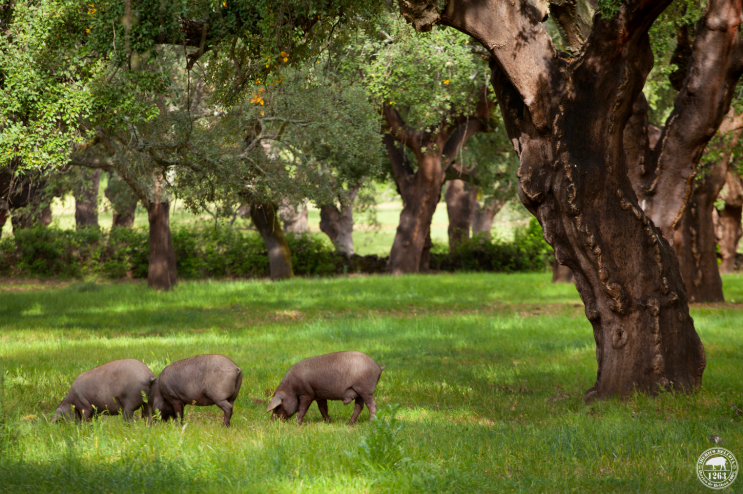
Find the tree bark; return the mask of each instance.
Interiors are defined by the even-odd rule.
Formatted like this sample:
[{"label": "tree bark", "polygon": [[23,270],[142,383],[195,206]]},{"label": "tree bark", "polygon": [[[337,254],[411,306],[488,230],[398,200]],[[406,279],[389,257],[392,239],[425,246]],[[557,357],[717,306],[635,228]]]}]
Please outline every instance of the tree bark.
[{"label": "tree bark", "polygon": [[116,172],[110,170],[107,187],[104,192],[107,199],[111,202],[113,209],[113,213],[112,228],[119,227],[131,228],[134,222],[137,204],[137,196],[131,189],[127,183],[122,180]]},{"label": "tree bark", "polygon": [[352,234],[354,225],[353,214],[353,203],[360,187],[355,185],[348,193],[346,199],[340,202],[341,208],[339,209],[336,205],[332,204],[322,206],[320,212],[321,218],[320,225],[320,229],[328,236],[338,252],[347,256],[353,255],[354,251],[354,246]]},{"label": "tree bark", "polygon": [[90,227],[99,228],[98,217],[98,197],[101,169],[90,169],[80,168],[78,175],[78,180],[75,186],[74,194],[75,202],[75,218],[77,230]]},{"label": "tree bark", "polygon": [[289,247],[287,243],[279,220],[278,207],[276,204],[251,203],[250,208],[250,215],[253,222],[263,239],[267,249],[268,253],[270,268],[270,276],[272,280],[286,279],[293,277],[291,254]]},{"label": "tree bark", "polygon": [[[688,390],[700,386],[706,362],[704,350],[691,320],[675,252],[639,206],[628,176],[622,134],[653,62],[647,30],[671,1],[625,0],[619,13],[611,20],[596,16],[592,30],[578,55],[568,63],[556,55],[545,29],[525,6],[527,2],[473,2],[450,0],[435,21],[451,26],[477,38],[492,55],[493,82],[507,129],[520,158],[519,197],[541,223],[546,241],[554,247],[557,260],[571,269],[594,332],[598,367],[596,383],[585,394],[586,401],[640,390],[653,394],[661,387]],[[415,17],[414,10],[402,9],[407,17]],[[403,0],[401,5],[426,3]]]},{"label": "tree bark", "polygon": [[0,239],[2,236],[2,231],[5,224],[9,215],[9,210],[6,201],[0,199]]},{"label": "tree bark", "polygon": [[721,253],[722,259],[719,269],[721,273],[731,273],[735,271],[736,263],[736,257],[739,241],[743,233],[743,229],[741,226],[741,218],[743,214],[743,184],[736,170],[731,166],[726,175],[726,194],[722,196],[724,202],[724,207],[719,214],[719,230],[717,235]]},{"label": "tree bark", "polygon": [[169,216],[170,202],[165,202],[151,202],[147,203],[149,226],[149,253],[148,286],[160,290],[170,290],[176,285],[176,258],[173,246],[169,222]]},{"label": "tree bark", "polygon": [[472,225],[472,231],[473,235],[479,234],[488,239],[491,239],[493,226],[495,217],[505,204],[505,199],[493,199],[491,198],[482,205],[478,205],[475,210]]},{"label": "tree bark", "polygon": [[457,247],[470,238],[470,230],[473,223],[475,212],[478,208],[477,195],[477,189],[461,180],[450,180],[447,184],[445,196],[449,221],[448,231],[449,243],[449,249],[452,253]]},{"label": "tree bark", "polygon": [[308,220],[308,210],[306,205],[295,206],[287,204],[282,204],[279,209],[280,217],[283,222],[285,232],[291,232],[299,234],[309,233],[310,231]]},{"label": "tree bark", "polygon": [[[395,274],[414,273],[428,270],[431,243],[430,236],[430,225],[440,198],[446,170],[469,138],[475,133],[486,129],[492,102],[487,96],[487,92],[484,88],[478,106],[473,116],[459,116],[451,123],[443,122],[433,132],[416,130],[408,127],[397,111],[389,106],[382,108],[389,133],[385,134],[384,139],[396,184],[403,200],[403,208],[387,267],[388,272]],[[395,140],[409,148],[417,158],[418,170],[414,173],[407,162],[404,152],[396,146]]]},{"label": "tree bark", "polygon": [[710,174],[697,183],[678,226],[674,233],[674,247],[680,262],[681,272],[690,302],[719,302],[724,301],[721,278],[718,270],[716,250],[717,245],[713,219],[714,204],[725,181],[725,171],[720,164],[714,166]]},{"label": "tree bark", "polygon": [[572,270],[568,267],[561,264],[555,260],[552,266],[552,283],[573,283],[574,279]]},{"label": "tree bark", "polygon": [[741,20],[741,0],[710,0],[706,12],[697,25],[693,46],[689,49],[689,36],[685,29],[680,30],[678,46],[673,59],[680,69],[672,75],[671,80],[680,91],[674,103],[674,108],[662,130],[658,143],[652,151],[651,159],[645,161],[634,176],[633,183],[639,201],[645,212],[669,241],[689,239],[689,235],[674,235],[685,213],[691,211],[687,206],[694,190],[694,180],[697,173],[697,165],[707,145],[722,123],[735,93],[734,89],[743,71],[743,45],[739,31]]}]

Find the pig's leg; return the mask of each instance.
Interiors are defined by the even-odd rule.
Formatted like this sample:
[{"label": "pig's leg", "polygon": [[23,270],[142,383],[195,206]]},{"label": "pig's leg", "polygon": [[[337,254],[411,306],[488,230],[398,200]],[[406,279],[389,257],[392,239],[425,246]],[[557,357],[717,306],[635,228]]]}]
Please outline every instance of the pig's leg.
[{"label": "pig's leg", "polygon": [[226,400],[215,402],[218,407],[224,411],[223,423],[226,427],[230,427],[230,422],[232,414],[233,408],[233,404]]},{"label": "pig's leg", "polygon": [[359,415],[363,409],[364,403],[363,399],[361,397],[357,397],[355,400],[355,406],[354,411],[348,425],[354,425]]},{"label": "pig's leg", "polygon": [[308,410],[313,400],[313,398],[309,396],[300,396],[298,413],[297,417],[297,421],[300,426],[303,421],[304,416]]},{"label": "pig's leg", "polygon": [[377,407],[375,400],[372,394],[362,395],[364,402],[369,410],[370,416],[370,420],[374,419],[376,415]]},{"label": "pig's leg", "polygon": [[176,419],[180,419],[180,423],[182,424],[183,423],[183,419],[184,405],[181,401],[176,399],[177,400],[170,401],[170,402],[174,409],[175,413]]},{"label": "pig's leg", "polygon": [[330,423],[331,421],[328,411],[328,404],[326,399],[319,399],[315,401],[317,401],[318,407],[325,422]]},{"label": "pig's leg", "polygon": [[151,421],[152,417],[152,410],[151,406],[147,403],[143,403],[141,410],[142,415],[142,419],[146,419],[148,425]]}]

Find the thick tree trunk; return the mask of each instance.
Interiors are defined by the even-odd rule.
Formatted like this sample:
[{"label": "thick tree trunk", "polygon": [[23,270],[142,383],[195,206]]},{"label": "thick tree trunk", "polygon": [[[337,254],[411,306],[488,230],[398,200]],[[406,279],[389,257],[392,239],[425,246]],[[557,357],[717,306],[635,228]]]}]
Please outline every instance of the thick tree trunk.
[{"label": "thick tree trunk", "polygon": [[743,229],[741,226],[741,218],[743,214],[743,207],[725,204],[724,209],[719,213],[720,235],[718,240],[722,257],[721,263],[719,269],[721,273],[731,273],[735,272],[736,264],[736,257],[738,244],[743,233]]},{"label": "thick tree trunk", "polygon": [[482,206],[478,205],[475,210],[472,225],[472,231],[473,235],[479,234],[490,240],[495,217],[505,204],[505,200],[501,199],[489,200]]},{"label": "thick tree trunk", "polygon": [[338,252],[345,255],[350,256],[354,253],[353,232],[354,223],[353,216],[353,203],[360,187],[353,187],[349,192],[345,200],[341,202],[341,210],[333,204],[322,206],[320,212],[321,219],[320,224],[320,229],[328,236]]},{"label": "thick tree trunk", "polygon": [[725,181],[726,166],[718,165],[714,166],[710,174],[697,183],[678,227],[674,233],[674,247],[680,262],[681,272],[690,302],[724,302],[721,279],[717,264],[716,241],[713,218],[714,203]]},{"label": "thick tree trunk", "polygon": [[75,213],[76,229],[89,228],[87,227],[99,228],[98,217],[98,196],[101,173],[101,169],[90,169],[80,168],[78,175],[78,181],[75,185],[74,195],[75,201]]},{"label": "thick tree trunk", "polygon": [[720,273],[731,273],[735,271],[735,263],[739,240],[743,234],[743,229],[741,226],[741,217],[743,213],[743,185],[736,169],[730,167],[726,175],[726,194],[722,197],[725,202],[724,208],[719,212],[719,231],[717,236],[722,258],[722,261],[719,267]]},{"label": "thick tree trunk", "polygon": [[[396,184],[403,200],[403,208],[387,267],[388,272],[394,274],[413,273],[428,269],[431,248],[430,225],[440,198],[446,170],[467,141],[473,134],[487,129],[486,120],[489,116],[493,103],[487,96],[487,92],[483,89],[478,106],[473,115],[444,120],[435,131],[418,131],[407,126],[396,110],[387,106],[382,109],[389,132],[384,138]],[[416,155],[418,169],[414,174],[406,159],[404,152],[396,146],[395,139],[407,147]]]},{"label": "thick tree trunk", "polygon": [[391,274],[415,273],[420,271],[421,265],[426,265],[423,252],[430,240],[430,225],[440,198],[444,175],[441,165],[442,154],[435,152],[431,154],[421,155],[418,164],[418,171],[411,177],[406,186],[400,188],[403,201],[403,208],[396,234],[391,251],[387,269]]},{"label": "thick tree trunk", "polygon": [[108,184],[104,192],[107,199],[111,202],[113,209],[113,216],[112,227],[122,227],[131,228],[134,222],[138,200],[136,195],[127,183],[121,179],[117,173],[111,171],[109,174]]},{"label": "thick tree trunk", "polygon": [[298,234],[310,233],[308,221],[308,210],[306,205],[295,206],[287,204],[282,204],[279,209],[280,217],[283,222],[284,228],[284,232],[290,232]]},{"label": "thick tree trunk", "polygon": [[448,232],[450,252],[454,251],[459,245],[470,238],[470,230],[473,223],[475,212],[478,208],[477,197],[477,189],[462,180],[448,180],[445,196],[449,221]]},{"label": "thick tree trunk", "polygon": [[250,214],[252,221],[264,240],[268,253],[270,268],[270,276],[272,280],[291,278],[293,275],[290,250],[285,238],[279,219],[278,206],[274,204],[251,203],[250,208]]},{"label": "thick tree trunk", "polygon": [[151,202],[147,204],[149,225],[149,253],[148,286],[160,290],[170,290],[176,285],[176,258],[173,246],[169,222],[169,216],[170,202]]},{"label": "thick tree trunk", "polygon": [[[450,0],[441,14],[432,13],[434,6],[412,0],[401,1],[402,12],[421,29],[436,21],[462,30],[479,40],[492,55],[493,81],[508,133],[520,157],[519,197],[541,223],[545,238],[554,248],[557,261],[571,268],[595,335],[598,368],[596,384],[587,391],[585,401],[616,395],[626,395],[638,390],[654,393],[662,386],[685,391],[700,386],[706,362],[704,351],[691,319],[675,253],[638,204],[628,176],[623,145],[623,131],[653,62],[647,31],[670,1],[625,0],[618,15],[609,20],[597,15],[593,28],[577,57],[567,63],[556,55],[548,34],[526,2],[499,2],[496,9],[491,3]],[[426,4],[421,12],[409,7]]]}]

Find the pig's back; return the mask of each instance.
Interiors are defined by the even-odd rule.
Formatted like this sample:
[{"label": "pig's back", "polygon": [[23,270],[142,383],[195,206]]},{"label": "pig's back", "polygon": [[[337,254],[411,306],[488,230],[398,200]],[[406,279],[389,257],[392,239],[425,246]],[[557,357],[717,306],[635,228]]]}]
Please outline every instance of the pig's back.
[{"label": "pig's back", "polygon": [[342,399],[344,393],[348,388],[363,386],[373,390],[383,370],[370,356],[358,351],[344,351],[315,356],[299,362],[292,367],[285,378],[297,379],[307,386],[311,388],[321,397],[329,399]]},{"label": "pig's back", "polygon": [[111,409],[111,399],[123,400],[130,394],[139,395],[142,390],[148,390],[150,377],[155,377],[151,370],[143,363],[135,359],[122,359],[106,363],[82,373],[74,380],[71,390],[100,408],[104,407]]}]

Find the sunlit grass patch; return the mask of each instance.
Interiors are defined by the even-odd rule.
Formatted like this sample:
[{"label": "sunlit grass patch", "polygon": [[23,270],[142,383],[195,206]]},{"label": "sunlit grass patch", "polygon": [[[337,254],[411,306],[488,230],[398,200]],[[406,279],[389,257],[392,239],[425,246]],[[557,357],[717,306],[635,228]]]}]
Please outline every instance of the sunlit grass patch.
[{"label": "sunlit grass patch", "polygon": [[[38,290],[0,291],[0,362],[4,384],[0,412],[0,492],[540,492],[706,492],[694,475],[695,458],[710,445],[708,435],[722,436],[724,446],[743,458],[741,416],[734,416],[730,401],[743,408],[743,383],[740,379],[743,311],[734,305],[692,307],[692,315],[707,352],[708,363],[701,391],[691,395],[634,396],[584,405],[583,394],[596,378],[594,335],[573,286],[550,284],[548,275],[463,275],[340,278],[281,282],[205,282],[180,284],[172,293],[156,293],[139,284],[103,284],[83,289],[69,284]],[[170,362],[202,353],[223,353],[243,369],[244,379],[230,430],[221,426],[221,410],[187,406],[185,427],[173,422],[148,426],[140,419],[127,425],[117,417],[103,417],[84,424],[52,424],[47,421],[78,373],[117,358],[138,358],[157,373]],[[331,424],[324,424],[314,403],[303,424],[270,422],[265,402],[293,362],[313,355],[348,349],[362,350],[386,366],[375,394],[379,409],[399,403],[396,435],[376,431],[365,409],[356,427],[345,426],[354,408],[330,401]],[[358,452],[361,444],[373,436],[377,452],[394,445],[406,461],[369,460]],[[726,290],[743,293],[743,277],[725,277]]]}]

